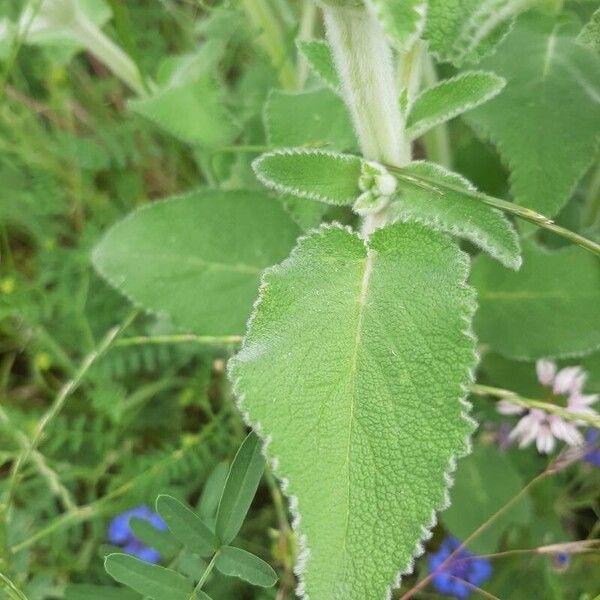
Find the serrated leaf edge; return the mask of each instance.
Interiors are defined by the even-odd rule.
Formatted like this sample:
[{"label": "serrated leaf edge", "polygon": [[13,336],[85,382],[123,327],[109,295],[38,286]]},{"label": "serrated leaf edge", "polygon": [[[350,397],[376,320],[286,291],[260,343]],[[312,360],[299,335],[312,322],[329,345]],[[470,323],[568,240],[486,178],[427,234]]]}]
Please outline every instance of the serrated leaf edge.
[{"label": "serrated leaf edge", "polygon": [[[416,542],[411,561],[399,569],[398,574],[387,590],[386,600],[391,600],[393,590],[399,587],[403,576],[413,573],[415,560],[425,552],[424,543],[432,537],[432,531],[437,523],[437,513],[446,510],[450,505],[450,490],[454,483],[454,473],[457,467],[457,460],[471,453],[471,437],[478,425],[471,415],[472,403],[467,400],[471,386],[475,380],[475,372],[480,359],[477,349],[477,339],[473,329],[473,317],[477,309],[476,290],[467,283],[471,261],[467,253],[457,248],[463,275],[460,287],[469,291],[463,308],[465,313],[462,318],[465,324],[462,334],[473,342],[472,366],[468,369],[467,382],[461,386],[462,394],[457,398],[462,407],[461,416],[471,430],[465,437],[463,448],[450,457],[443,478],[445,482],[442,502],[432,509],[430,521],[421,526],[422,535]],[[271,436],[265,435],[260,422],[253,422],[248,412],[244,408],[245,394],[239,390],[241,378],[233,375],[235,355],[228,361],[227,372],[235,398],[236,405],[246,425],[255,431],[262,443],[261,450],[273,473],[280,483],[282,491],[288,500],[289,508],[292,519],[292,527],[297,536],[299,549],[294,571],[299,581],[296,591],[301,600],[311,600],[304,590],[303,574],[305,565],[310,555],[310,549],[307,544],[306,537],[300,530],[301,517],[298,507],[298,498],[288,493],[289,481],[280,473],[277,457],[270,457],[267,451],[271,441]],[[288,257],[278,264],[267,268],[262,273],[257,297],[246,326],[246,331],[240,347],[245,347],[249,329],[256,316],[265,291],[269,285],[267,279],[272,274],[278,274],[285,270],[301,247],[304,240],[331,229],[344,230],[362,240],[368,252],[367,242],[350,227],[336,222],[322,224],[299,237],[295,246]]]},{"label": "serrated leaf edge", "polygon": [[[490,207],[489,210],[499,215],[509,229],[519,255],[516,259],[511,255],[500,251],[494,246],[489,244],[481,235],[474,233],[471,229],[457,225],[447,226],[440,218],[434,217],[428,219],[414,215],[407,211],[397,211],[397,220],[418,222],[422,224],[464,239],[470,240],[492,257],[511,270],[518,271],[523,263],[520,239],[516,229],[513,224],[500,210]],[[467,179],[455,172],[451,171],[440,165],[426,161],[413,161],[407,166],[420,165],[434,166],[441,174],[460,180],[468,191],[477,191],[476,187]]]},{"label": "serrated leaf edge", "polygon": [[[255,174],[259,181],[268,188],[280,193],[291,194],[297,197],[334,205],[341,206],[346,205],[339,202],[332,202],[330,198],[324,195],[299,189],[291,186],[286,186],[278,183],[270,179],[261,173],[260,166],[263,160],[276,156],[319,155],[338,159],[349,162],[355,160],[363,161],[359,156],[322,149],[300,148],[283,148],[264,153],[255,159],[252,163],[252,167]],[[354,198],[349,200],[346,204],[350,204]]]},{"label": "serrated leaf edge", "polygon": [[[382,16],[383,6],[380,2],[382,0],[365,0],[365,4],[378,21],[393,45],[400,50],[408,48],[420,38],[425,28],[427,18],[428,4],[427,0],[422,0],[413,8],[413,12],[417,15],[413,31],[402,41],[398,40],[393,32],[389,30],[387,23],[387,17]],[[400,1],[398,0],[390,0],[393,1]]]},{"label": "serrated leaf edge", "polygon": [[338,95],[342,95],[341,87],[335,85],[324,77],[318,69],[314,65],[307,54],[303,51],[302,46],[306,44],[318,44],[326,46],[330,54],[333,62],[333,54],[329,45],[325,39],[312,38],[310,39],[296,39],[296,47],[310,66],[312,72],[318,77],[321,82]]},{"label": "serrated leaf edge", "polygon": [[[496,80],[498,87],[492,90],[478,99],[480,100],[465,103],[459,108],[448,112],[442,117],[435,119],[423,119],[408,128],[406,132],[407,136],[413,141],[435,126],[448,121],[462,114],[478,107],[497,96],[503,90],[506,85],[506,79],[490,71],[480,70],[469,70],[447,79],[443,80],[436,85],[430,87],[422,91],[416,99],[412,102],[411,109],[422,95],[434,89],[447,86],[447,85],[476,74],[485,76]],[[410,118],[410,110],[407,117]]]}]

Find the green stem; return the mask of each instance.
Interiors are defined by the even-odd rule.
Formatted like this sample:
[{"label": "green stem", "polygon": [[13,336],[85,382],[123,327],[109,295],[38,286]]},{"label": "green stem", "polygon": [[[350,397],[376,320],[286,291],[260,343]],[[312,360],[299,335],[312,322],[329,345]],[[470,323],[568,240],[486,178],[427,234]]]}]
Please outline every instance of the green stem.
[{"label": "green stem", "polygon": [[600,244],[554,223],[551,219],[530,209],[508,201],[493,197],[481,192],[469,190],[431,177],[406,173],[403,169],[390,164],[384,165],[401,181],[409,185],[428,189],[433,193],[444,196],[444,190],[451,191],[484,203],[495,208],[508,212],[520,218],[533,223],[541,228],[548,230],[580,246],[596,255],[600,256]]},{"label": "green stem", "polygon": [[119,347],[139,345],[148,345],[186,343],[194,343],[212,345],[220,345],[239,344],[242,340],[242,336],[233,335],[229,336],[200,336],[192,334],[178,334],[174,335],[144,336],[134,336],[121,339],[115,342],[114,346]]},{"label": "green stem", "polygon": [[600,429],[600,416],[573,412],[565,408],[543,401],[524,397],[519,395],[512,391],[500,388],[478,384],[475,384],[471,386],[471,393],[480,396],[491,396],[502,400],[506,400],[514,404],[527,409],[541,409],[547,413],[559,416],[567,420],[577,422],[583,422],[596,428]]},{"label": "green stem", "polygon": [[[411,161],[411,146],[405,135],[405,125],[397,97],[397,87],[392,58],[392,53],[385,34],[378,20],[363,8],[347,8],[327,6],[324,10],[327,36],[333,51],[336,67],[341,80],[344,99],[351,113],[363,156],[367,159],[386,163],[401,167]],[[378,212],[363,218],[362,235],[367,236],[376,229],[384,225],[389,215],[385,207]]]},{"label": "green stem", "polygon": [[4,589],[8,596],[13,600],[28,600],[27,596],[20,590],[16,586],[10,579],[0,572],[0,589]]},{"label": "green stem", "polygon": [[[317,6],[313,0],[304,0],[303,4],[298,37],[299,40],[308,40],[312,38],[314,34],[314,29],[317,13]],[[308,77],[309,71],[309,64],[305,56],[299,52],[297,64],[297,87],[300,91],[304,86]]]},{"label": "green stem", "polygon": [[278,20],[273,13],[267,0],[242,0],[243,7],[253,25],[260,33],[259,41],[269,56],[278,73],[280,83],[285,90],[294,90],[297,84],[295,68],[290,60],[288,49],[285,43],[285,37]]},{"label": "green stem", "polygon": [[214,567],[217,559],[220,554],[220,549],[213,556],[208,565],[190,596],[189,600],[196,600],[197,594],[202,588],[208,578]]}]

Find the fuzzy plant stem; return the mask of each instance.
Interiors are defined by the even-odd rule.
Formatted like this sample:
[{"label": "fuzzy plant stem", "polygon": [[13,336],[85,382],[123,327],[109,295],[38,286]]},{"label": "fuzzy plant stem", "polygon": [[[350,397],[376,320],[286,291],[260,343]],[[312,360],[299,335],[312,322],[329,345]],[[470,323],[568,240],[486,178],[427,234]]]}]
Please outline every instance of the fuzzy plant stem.
[{"label": "fuzzy plant stem", "polygon": [[[327,37],[332,48],[336,67],[342,82],[343,96],[350,111],[363,155],[366,159],[401,167],[411,161],[411,148],[405,134],[404,119],[400,112],[392,53],[385,34],[379,22],[364,8],[329,6],[324,9]],[[385,223],[386,214],[384,210],[364,218],[362,233],[366,236]]]}]

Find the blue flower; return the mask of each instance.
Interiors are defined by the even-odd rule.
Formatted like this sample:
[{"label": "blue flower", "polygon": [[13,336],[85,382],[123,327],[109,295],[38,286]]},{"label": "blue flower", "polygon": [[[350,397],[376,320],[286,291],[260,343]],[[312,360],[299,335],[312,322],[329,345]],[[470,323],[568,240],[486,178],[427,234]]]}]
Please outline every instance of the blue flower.
[{"label": "blue flower", "polygon": [[600,432],[594,428],[590,428],[586,434],[586,446],[587,452],[582,459],[600,468]]},{"label": "blue flower", "polygon": [[133,533],[130,527],[130,519],[133,517],[148,521],[152,526],[159,530],[163,531],[167,529],[166,524],[159,515],[146,506],[140,506],[124,512],[116,516],[110,523],[108,529],[108,538],[111,543],[122,547],[125,552],[148,562],[156,563],[160,560],[160,555],[158,551],[143,544]]},{"label": "blue flower", "polygon": [[450,536],[445,538],[437,552],[428,556],[429,572],[433,574],[432,583],[436,590],[443,594],[462,599],[468,597],[471,591],[466,582],[478,587],[491,576],[492,570],[490,561],[476,556],[466,549],[462,549],[453,557],[451,561],[442,568],[440,568],[444,561],[462,544],[455,538]]}]

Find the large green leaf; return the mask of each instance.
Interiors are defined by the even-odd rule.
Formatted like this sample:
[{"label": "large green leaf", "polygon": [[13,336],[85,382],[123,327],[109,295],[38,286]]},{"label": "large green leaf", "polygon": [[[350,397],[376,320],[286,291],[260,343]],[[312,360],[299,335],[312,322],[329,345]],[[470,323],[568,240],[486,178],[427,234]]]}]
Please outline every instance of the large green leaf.
[{"label": "large green leaf", "polygon": [[600,347],[600,329],[596,326],[600,321],[600,264],[597,258],[576,247],[569,247],[553,252],[546,251],[528,242],[523,249],[523,266],[519,272],[509,272],[484,256],[479,256],[474,262],[471,281],[478,291],[480,307],[475,320],[476,331],[481,341],[508,357],[527,359],[585,354]]},{"label": "large green leaf", "polygon": [[127,554],[116,553],[108,555],[105,559],[105,571],[117,581],[154,600],[189,600],[193,587],[192,582],[175,571],[156,565],[148,563]]},{"label": "large green leaf", "polygon": [[594,159],[597,151],[600,132],[600,57],[593,51],[577,43],[574,37],[580,26],[565,19],[556,21],[542,14],[532,13],[520,17],[513,31],[493,56],[483,62],[481,66],[503,76],[508,82],[502,94],[465,116],[466,120],[494,142],[511,171],[511,186],[516,202],[553,217],[569,198],[574,186]]},{"label": "large green leaf", "polygon": [[411,107],[407,120],[407,135],[413,139],[418,137],[438,124],[443,123],[486,102],[495,96],[501,91],[505,84],[503,79],[492,73],[481,71],[467,71],[452,78],[444,80],[436,85],[425,90],[417,97]]},{"label": "large green leaf", "polygon": [[150,311],[168,314],[176,324],[197,334],[212,335],[234,335],[242,333],[258,288],[259,277],[262,270],[286,257],[300,232],[278,201],[258,192],[211,191],[194,192],[188,195],[146,205],[110,229],[94,251],[93,260],[97,269],[115,287],[137,304]]},{"label": "large green leaf", "polygon": [[459,66],[465,62],[477,62],[481,56],[491,51],[506,34],[510,27],[512,17],[530,6],[532,0],[429,0],[428,5],[427,23],[424,35],[433,54],[443,61],[447,61]]},{"label": "large green leaf", "polygon": [[[459,464],[452,494],[453,503],[443,515],[442,520],[446,528],[460,540],[464,540],[522,490],[524,481],[505,455],[501,453],[497,447],[478,444],[473,453]],[[492,553],[497,550],[499,541],[507,528],[513,525],[528,525],[532,516],[532,509],[529,497],[525,496],[500,517],[492,523],[469,544],[468,548],[478,554]]]},{"label": "large green leaf", "polygon": [[299,566],[304,593],[311,598],[334,600],[380,600],[409,566],[433,520],[434,511],[447,505],[448,473],[453,469],[455,458],[465,453],[473,424],[466,416],[462,398],[475,362],[474,343],[468,327],[475,306],[473,292],[465,283],[469,261],[450,239],[417,223],[397,223],[375,232],[367,243],[342,226],[326,226],[302,239],[287,261],[265,272],[260,297],[242,349],[231,362],[230,373],[243,412],[268,443],[267,453],[276,466],[297,517],[303,551]]},{"label": "large green leaf", "polygon": [[265,587],[272,587],[277,581],[277,575],[270,565],[258,557],[242,549],[229,546],[224,546],[217,559],[216,564],[217,569],[225,575],[238,577],[254,585]]},{"label": "large green leaf", "polygon": [[391,207],[393,214],[401,218],[419,221],[468,240],[481,248],[509,268],[518,269],[521,264],[520,247],[518,235],[509,220],[499,211],[484,204],[480,201],[460,192],[461,188],[467,191],[475,190],[471,183],[460,176],[432,163],[416,162],[409,165],[404,169],[406,173],[429,178],[448,184],[454,188],[438,194],[424,187],[412,186],[404,186],[401,193]]},{"label": "large green leaf", "polygon": [[229,144],[238,130],[230,112],[226,108],[222,91],[214,78],[208,75],[204,75],[199,78],[171,84],[150,97],[130,101],[129,106],[133,111],[148,119],[174,136],[189,143],[212,147]]},{"label": "large green leaf", "polygon": [[308,146],[316,147],[325,146],[339,150],[355,149],[356,140],[348,111],[342,99],[330,89],[320,89],[320,90],[296,93],[276,91],[270,93],[264,109],[264,119],[269,145],[281,147]]}]

